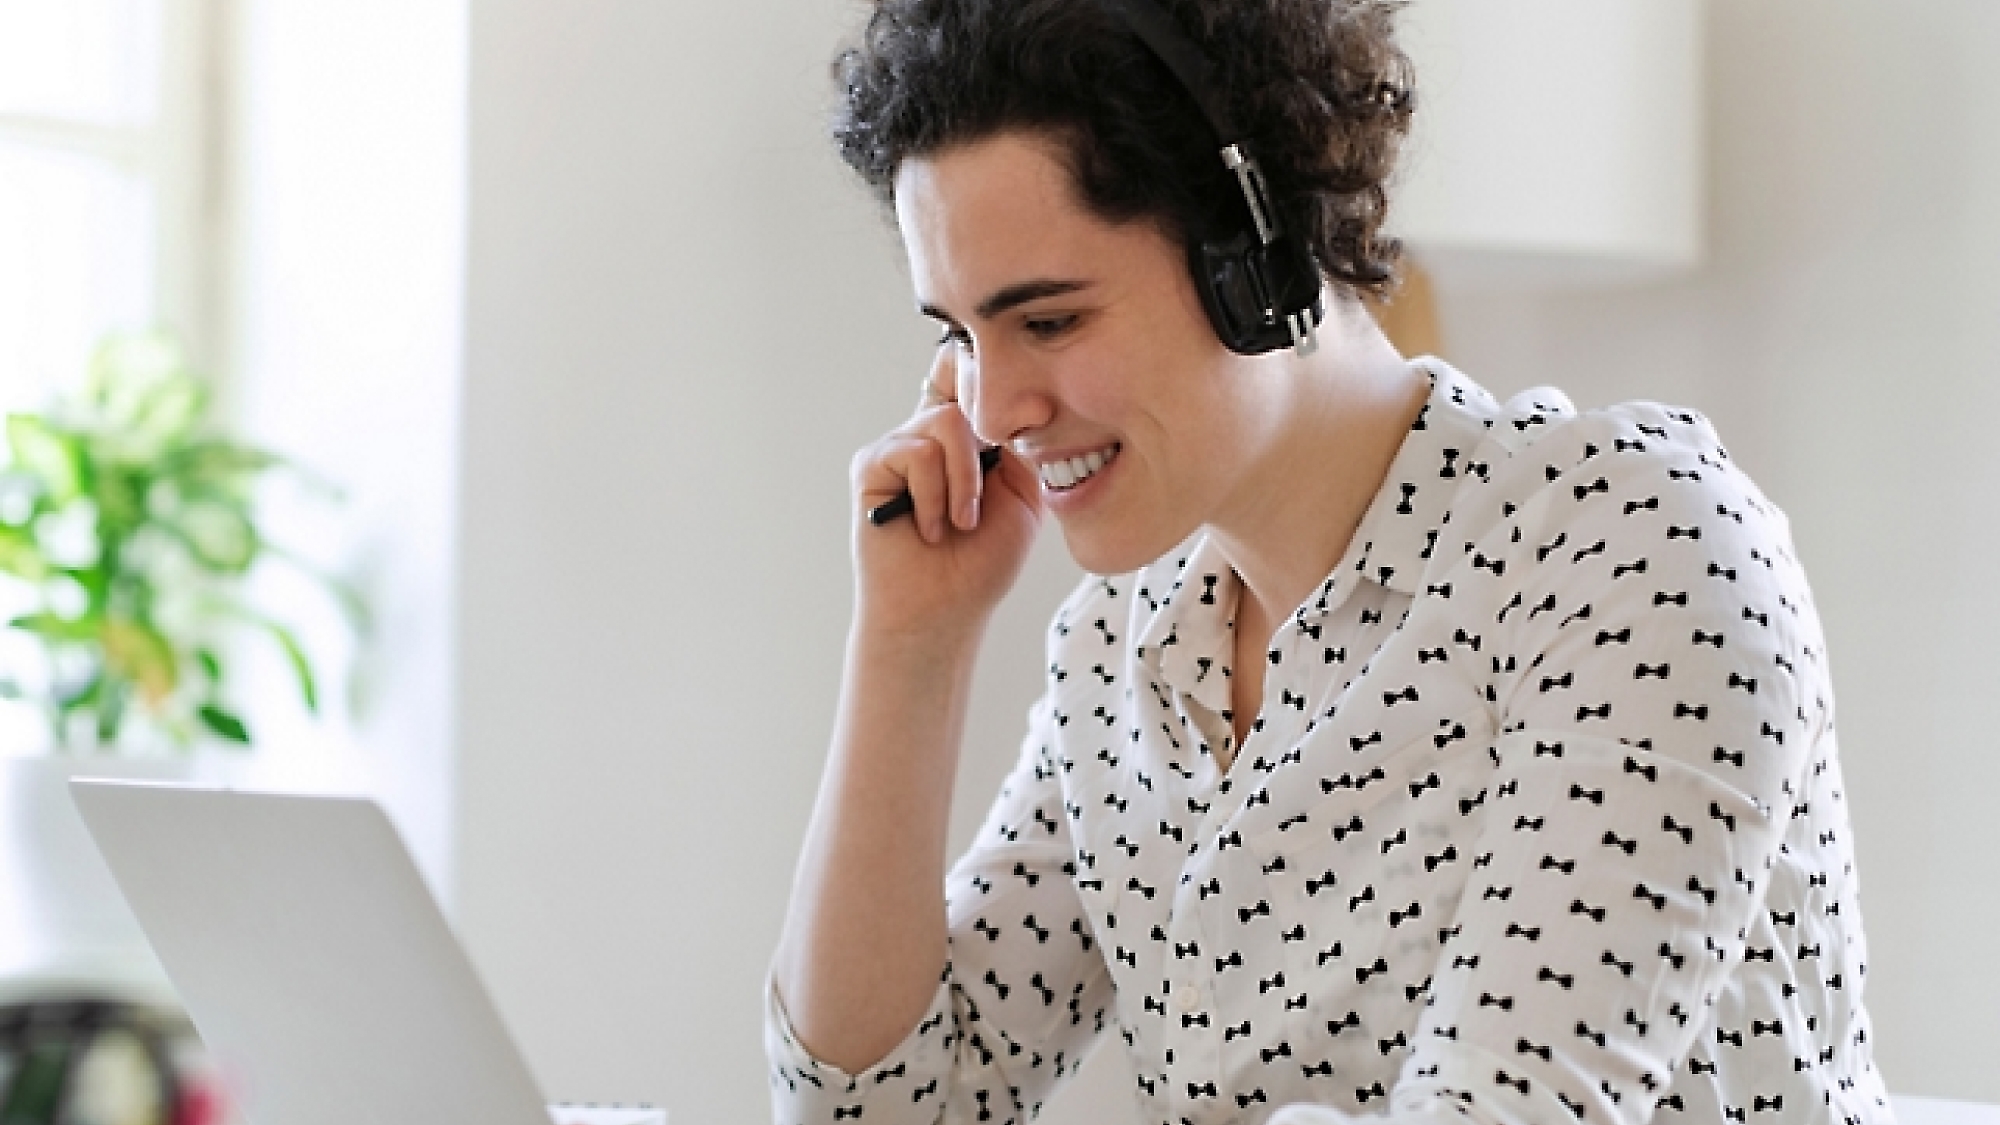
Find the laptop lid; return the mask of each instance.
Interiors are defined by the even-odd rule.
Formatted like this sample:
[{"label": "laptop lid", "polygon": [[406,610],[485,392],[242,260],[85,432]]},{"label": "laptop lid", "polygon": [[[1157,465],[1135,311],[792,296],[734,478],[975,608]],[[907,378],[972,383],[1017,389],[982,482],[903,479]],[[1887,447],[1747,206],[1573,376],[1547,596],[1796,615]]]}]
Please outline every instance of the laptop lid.
[{"label": "laptop lid", "polygon": [[81,815],[205,1042],[249,1117],[260,1125],[436,1125],[441,1122],[478,1122],[484,1125],[549,1125],[540,1093],[467,958],[386,816],[367,799],[246,793],[154,784],[76,779],[70,786]]}]

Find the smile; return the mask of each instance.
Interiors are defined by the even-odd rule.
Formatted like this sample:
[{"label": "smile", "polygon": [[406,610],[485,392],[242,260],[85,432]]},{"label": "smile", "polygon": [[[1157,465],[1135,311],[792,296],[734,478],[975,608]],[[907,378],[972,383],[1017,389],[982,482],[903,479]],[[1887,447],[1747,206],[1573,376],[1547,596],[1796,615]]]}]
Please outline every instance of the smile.
[{"label": "smile", "polygon": [[1039,467],[1040,478],[1045,488],[1055,491],[1065,491],[1075,487],[1095,474],[1115,458],[1121,447],[1114,443],[1102,449],[1066,459],[1041,463]]}]

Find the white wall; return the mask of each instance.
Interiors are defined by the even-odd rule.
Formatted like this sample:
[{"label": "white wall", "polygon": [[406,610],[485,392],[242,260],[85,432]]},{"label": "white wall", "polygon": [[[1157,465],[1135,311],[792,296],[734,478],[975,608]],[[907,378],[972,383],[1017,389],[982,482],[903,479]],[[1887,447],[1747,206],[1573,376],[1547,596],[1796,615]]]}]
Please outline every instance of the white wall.
[{"label": "white wall", "polygon": [[473,9],[460,632],[460,916],[474,952],[550,1094],[562,1098],[660,1101],[683,1123],[756,1121],[766,1115],[759,992],[825,745],[848,604],[845,479],[849,452],[911,405],[931,339],[912,310],[892,234],[822,140],[838,6],[759,0],[699,6],[580,0],[490,0]]},{"label": "white wall", "polygon": [[[587,0],[488,0],[472,11],[466,373],[461,464],[458,913],[476,956],[552,1096],[665,1102],[679,1125],[764,1118],[758,997],[827,735],[848,601],[844,476],[849,451],[907,410],[926,350],[890,233],[822,141],[827,56],[850,7],[761,0],[697,6]],[[1897,1089],[2000,1099],[2000,962],[1983,957],[1982,936],[2000,924],[1983,861],[2000,842],[1980,803],[1996,787],[1994,657],[1978,639],[2000,622],[2000,596],[1978,578],[1995,545],[1987,505],[1996,472],[1976,426],[1994,412],[2000,343],[2000,82],[1993,69],[2000,14],[1988,1],[1765,0],[1712,6],[1712,264],[1685,283],[1624,294],[1561,298],[1448,292],[1452,358],[1499,391],[1554,381],[1588,404],[1639,395],[1681,401],[1711,412],[1735,451],[1792,516],[1832,638],[1875,967],[1868,982],[1884,1067]],[[1068,584],[1059,551],[1046,548],[990,647],[959,802],[961,832],[1011,755],[1039,664],[1040,618]],[[1124,1087],[1116,1065],[1092,1063],[1093,1080],[1047,1120],[1111,1120]]]},{"label": "white wall", "polygon": [[2000,587],[1994,583],[2000,464],[1992,455],[1991,421],[2000,411],[2000,6],[1985,0],[1920,2],[1726,1],[1709,5],[1710,262],[1682,283],[1616,294],[1538,297],[1485,290],[1445,291],[1443,306],[1448,355],[1498,393],[1553,382],[1586,406],[1640,396],[1693,405],[1711,415],[1732,452],[1789,515],[1831,644],[1841,739],[1871,951],[1866,997],[1876,1022],[1876,1055],[1893,1090],[2000,1101],[2000,967],[1988,940],[2000,926],[2000,822],[1991,809],[2000,780]]},{"label": "white wall", "polygon": [[451,862],[453,549],[464,201],[466,0],[347,0],[339,5],[233,0],[226,3],[236,62],[229,186],[235,254],[228,348],[232,411],[253,439],[296,458],[345,490],[345,501],[332,505],[279,481],[267,510],[274,539],[358,585],[375,611],[375,629],[352,679],[353,636],[333,602],[293,570],[271,566],[258,576],[257,593],[276,617],[299,626],[325,677],[325,723],[308,720],[276,647],[257,641],[242,645],[244,680],[238,691],[261,747],[251,778],[281,787],[371,791],[383,800],[434,886],[448,893]]}]

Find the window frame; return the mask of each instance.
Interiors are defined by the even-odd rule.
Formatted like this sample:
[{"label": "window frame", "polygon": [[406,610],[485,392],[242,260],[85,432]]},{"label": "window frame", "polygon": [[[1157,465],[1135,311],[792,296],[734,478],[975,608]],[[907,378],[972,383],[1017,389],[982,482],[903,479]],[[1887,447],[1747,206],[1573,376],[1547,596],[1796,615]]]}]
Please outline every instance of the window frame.
[{"label": "window frame", "polygon": [[159,35],[154,62],[157,85],[152,120],[124,125],[51,115],[0,112],[0,139],[23,147],[96,159],[142,182],[152,199],[154,244],[148,283],[153,325],[173,331],[196,367],[212,372],[223,370],[226,344],[227,124],[230,107],[232,0],[159,0]]}]

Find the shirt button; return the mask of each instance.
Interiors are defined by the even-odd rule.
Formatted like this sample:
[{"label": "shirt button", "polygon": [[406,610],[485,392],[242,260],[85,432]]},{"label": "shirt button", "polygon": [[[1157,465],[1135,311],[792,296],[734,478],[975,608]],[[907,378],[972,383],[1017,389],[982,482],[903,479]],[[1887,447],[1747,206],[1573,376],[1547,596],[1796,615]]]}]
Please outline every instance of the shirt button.
[{"label": "shirt button", "polygon": [[1201,989],[1195,984],[1189,983],[1181,986],[1176,995],[1176,1001],[1183,1012],[1192,1013],[1200,1007],[1202,999]]}]

